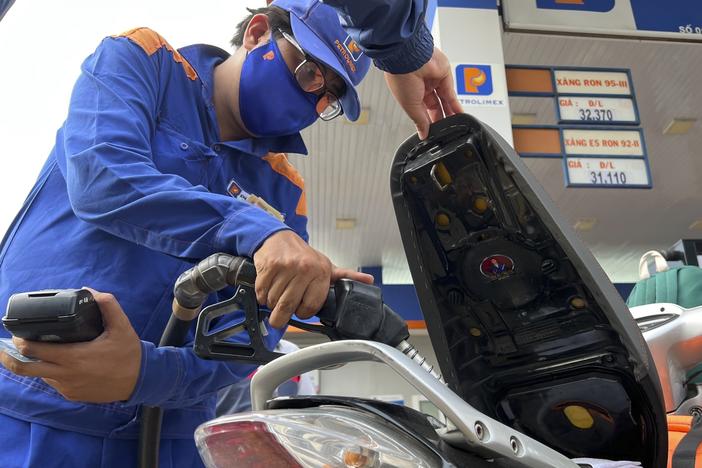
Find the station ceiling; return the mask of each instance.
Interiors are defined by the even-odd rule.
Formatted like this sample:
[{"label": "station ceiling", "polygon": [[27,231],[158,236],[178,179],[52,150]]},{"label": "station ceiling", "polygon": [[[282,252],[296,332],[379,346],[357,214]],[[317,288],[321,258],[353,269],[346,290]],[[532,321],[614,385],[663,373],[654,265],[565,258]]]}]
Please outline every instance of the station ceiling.
[{"label": "station ceiling", "polygon": [[[664,135],[663,131],[673,118],[702,118],[702,93],[700,82],[702,74],[702,44],[587,38],[516,33],[503,33],[506,64],[630,68],[649,155],[653,181],[653,189],[583,189],[565,188],[561,160],[528,159],[527,164],[570,222],[574,224],[580,219],[595,218],[593,230],[579,233],[614,282],[636,281],[639,256],[646,250],[668,248],[678,239],[702,237],[702,231],[689,228],[702,217],[702,192],[698,188],[702,174],[702,127],[698,121],[686,135]],[[366,125],[350,124],[341,119],[328,123],[321,122],[303,132],[311,155],[307,157],[292,155],[291,160],[302,172],[307,184],[311,244],[328,255],[336,264],[352,267],[381,265],[384,269],[384,281],[388,283],[407,283],[411,281],[392,207],[389,185],[390,164],[397,147],[415,130],[388,92],[381,73],[373,69],[361,87],[362,100],[369,109],[369,119]],[[533,114],[537,123],[555,123],[553,100],[548,99],[510,98],[512,114]],[[337,218],[356,219],[355,228],[341,231],[335,227]]]}]

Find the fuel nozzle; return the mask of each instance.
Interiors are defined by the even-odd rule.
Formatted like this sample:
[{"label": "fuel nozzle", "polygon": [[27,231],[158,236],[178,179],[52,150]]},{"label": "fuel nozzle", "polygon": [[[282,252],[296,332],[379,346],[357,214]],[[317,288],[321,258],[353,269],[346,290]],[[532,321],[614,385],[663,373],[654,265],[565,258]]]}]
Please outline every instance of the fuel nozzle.
[{"label": "fuel nozzle", "polygon": [[415,347],[408,342],[409,334],[407,324],[403,318],[383,302],[381,291],[378,287],[344,279],[336,282],[330,293],[324,306],[317,315],[328,336],[333,340],[350,339],[358,339],[375,341],[395,347],[409,357],[437,379],[443,382],[441,375],[421,355]]},{"label": "fuel nozzle", "polygon": [[[173,314],[159,345],[164,346],[182,343],[189,328],[189,322],[199,315],[195,341],[195,351],[198,356],[208,359],[235,359],[248,362],[266,363],[278,356],[265,348],[261,334],[265,328],[260,324],[263,318],[256,302],[253,286],[256,278],[255,266],[249,259],[218,253],[205,259],[179,277],[174,288],[174,303]],[[441,376],[418,352],[408,341],[409,331],[405,320],[383,302],[381,291],[379,287],[346,279],[342,279],[334,283],[322,308],[317,315],[320,325],[291,319],[290,324],[305,330],[326,335],[332,340],[355,339],[374,341],[395,347],[443,383]],[[233,311],[244,309],[246,317],[245,322],[219,331],[210,329],[212,319]],[[228,285],[236,285],[240,287],[236,295],[230,299],[210,306],[200,313],[200,307],[210,293],[220,290]],[[226,341],[233,332],[249,332],[250,345],[238,344]]]},{"label": "fuel nozzle", "polygon": [[407,324],[402,318],[383,303],[381,291],[378,287],[346,279],[342,279],[336,282],[330,291],[325,304],[317,315],[320,322],[326,329],[325,333],[333,340],[346,339],[358,339],[375,341],[395,347],[408,338],[409,334]]}]

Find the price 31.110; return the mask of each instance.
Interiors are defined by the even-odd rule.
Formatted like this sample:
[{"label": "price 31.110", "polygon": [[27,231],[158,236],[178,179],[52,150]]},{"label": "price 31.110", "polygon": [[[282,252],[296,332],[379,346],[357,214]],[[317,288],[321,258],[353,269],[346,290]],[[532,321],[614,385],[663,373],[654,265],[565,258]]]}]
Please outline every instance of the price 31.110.
[{"label": "price 31.110", "polygon": [[598,185],[622,185],[626,184],[627,178],[625,172],[607,171],[590,171],[590,183]]}]

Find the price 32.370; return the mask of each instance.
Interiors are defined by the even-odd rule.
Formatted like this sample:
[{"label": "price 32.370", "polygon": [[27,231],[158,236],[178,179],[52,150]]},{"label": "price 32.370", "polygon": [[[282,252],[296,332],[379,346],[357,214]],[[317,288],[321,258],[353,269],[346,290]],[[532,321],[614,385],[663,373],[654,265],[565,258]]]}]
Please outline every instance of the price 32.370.
[{"label": "price 32.370", "polygon": [[578,112],[579,112],[580,120],[587,121],[614,121],[613,111],[604,109],[579,109]]}]

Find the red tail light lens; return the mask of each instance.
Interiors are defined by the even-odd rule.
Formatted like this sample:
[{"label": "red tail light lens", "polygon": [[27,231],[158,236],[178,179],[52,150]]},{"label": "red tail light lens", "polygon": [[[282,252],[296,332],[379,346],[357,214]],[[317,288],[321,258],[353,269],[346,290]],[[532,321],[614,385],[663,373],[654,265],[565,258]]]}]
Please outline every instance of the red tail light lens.
[{"label": "red tail light lens", "polygon": [[303,468],[280,444],[275,435],[271,433],[265,423],[256,421],[223,422],[225,423],[210,426],[206,429],[208,433],[198,444],[201,454],[205,454],[210,459],[205,461],[208,466],[214,466],[220,468],[234,467],[287,468]]},{"label": "red tail light lens", "polygon": [[327,405],[316,408],[262,411],[226,416],[201,425],[195,433],[195,440],[204,462],[208,468],[385,468],[433,468],[443,466],[439,458],[413,437],[406,434],[379,417],[356,409]]}]

